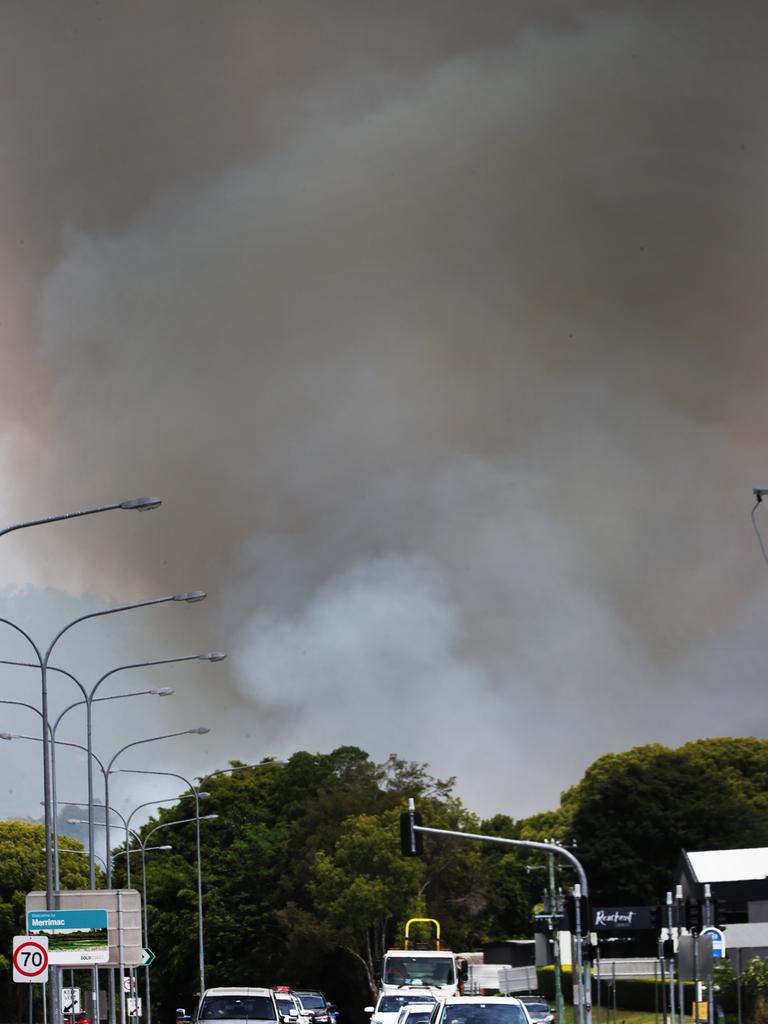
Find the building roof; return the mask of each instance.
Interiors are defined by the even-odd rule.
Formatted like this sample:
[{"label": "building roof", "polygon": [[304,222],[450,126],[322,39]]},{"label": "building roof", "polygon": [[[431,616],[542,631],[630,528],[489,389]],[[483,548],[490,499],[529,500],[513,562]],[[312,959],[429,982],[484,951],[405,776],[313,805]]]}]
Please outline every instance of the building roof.
[{"label": "building roof", "polygon": [[742,881],[768,878],[768,847],[739,849],[703,851],[684,851],[684,855],[693,872],[697,884],[706,883]]}]

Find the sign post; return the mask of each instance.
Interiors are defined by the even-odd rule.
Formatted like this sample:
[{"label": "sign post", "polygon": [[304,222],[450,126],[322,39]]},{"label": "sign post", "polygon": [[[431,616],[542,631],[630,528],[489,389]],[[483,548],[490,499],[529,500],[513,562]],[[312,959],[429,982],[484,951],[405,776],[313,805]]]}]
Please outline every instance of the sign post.
[{"label": "sign post", "polygon": [[12,955],[13,969],[13,981],[21,983],[46,983],[48,979],[49,958],[48,953],[48,939],[43,936],[33,938],[27,935],[13,936],[13,951]]}]

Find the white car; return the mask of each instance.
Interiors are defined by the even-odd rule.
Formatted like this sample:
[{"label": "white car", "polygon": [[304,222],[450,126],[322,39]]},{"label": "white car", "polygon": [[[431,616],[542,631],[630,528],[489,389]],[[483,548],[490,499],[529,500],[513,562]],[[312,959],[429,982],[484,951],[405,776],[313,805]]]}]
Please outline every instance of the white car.
[{"label": "white car", "polygon": [[433,1004],[427,1002],[413,1003],[410,1002],[403,1005],[397,1018],[396,1024],[429,1024],[430,1019],[434,1008]]},{"label": "white car", "polygon": [[283,1021],[287,1019],[293,1024],[298,1024],[301,1016],[301,1009],[298,1001],[291,991],[286,987],[273,989],[280,1016]]},{"label": "white car", "polygon": [[278,1020],[277,1006],[273,992],[268,988],[234,987],[209,988],[204,992],[199,1004],[195,1022],[215,1021],[221,1023],[238,1021],[259,1022],[267,1022],[277,1024]]},{"label": "white car", "polygon": [[397,994],[385,993],[380,995],[375,1007],[370,1006],[365,1008],[365,1012],[373,1015],[370,1024],[396,1024],[399,1014],[405,1005],[424,1004],[431,1010],[437,1001],[435,996],[426,991],[407,990]]},{"label": "white car", "polygon": [[443,999],[432,1013],[431,1024],[531,1024],[531,1019],[523,1003],[518,998],[505,996],[463,996]]}]

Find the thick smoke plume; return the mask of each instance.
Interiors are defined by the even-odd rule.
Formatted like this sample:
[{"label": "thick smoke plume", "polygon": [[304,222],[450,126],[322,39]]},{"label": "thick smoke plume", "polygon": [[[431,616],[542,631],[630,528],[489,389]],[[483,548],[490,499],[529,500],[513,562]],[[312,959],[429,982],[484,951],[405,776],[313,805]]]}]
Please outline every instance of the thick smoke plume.
[{"label": "thick smoke plume", "polygon": [[[142,4],[95,27],[90,6],[79,6],[88,39],[64,44],[87,63],[65,68],[83,99],[82,120],[59,98],[75,134],[50,141],[62,164],[43,203],[53,223],[34,223],[34,256],[15,258],[24,346],[9,343],[3,513],[8,519],[135,493],[159,493],[166,503],[158,513],[39,532],[3,553],[6,579],[117,601],[202,586],[213,594],[208,615],[156,620],[138,636],[145,648],[228,647],[228,676],[197,676],[182,704],[185,719],[213,717],[208,768],[227,759],[356,742],[382,758],[392,749],[459,777],[459,790],[474,808],[520,815],[549,805],[595,755],[634,743],[724,733],[766,733],[761,707],[768,575],[748,526],[750,487],[764,480],[766,86],[761,5],[741,4],[738,17],[717,4],[457,4],[337,4],[315,6],[217,4],[213,39],[208,5],[184,4],[187,50],[170,48],[171,28]],[[36,191],[21,156],[14,185],[23,210],[33,211]],[[92,56],[100,32],[114,45],[115,79]],[[130,43],[151,34],[146,69],[132,65]],[[113,114],[96,92],[109,79]],[[93,167],[76,148],[88,138]],[[103,658],[116,656],[112,632]]]}]

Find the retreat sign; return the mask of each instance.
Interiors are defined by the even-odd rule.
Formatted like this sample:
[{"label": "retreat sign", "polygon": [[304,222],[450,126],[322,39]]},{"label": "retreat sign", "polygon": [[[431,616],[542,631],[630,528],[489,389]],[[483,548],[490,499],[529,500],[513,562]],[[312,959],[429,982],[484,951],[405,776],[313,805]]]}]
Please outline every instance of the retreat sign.
[{"label": "retreat sign", "polygon": [[651,914],[655,908],[642,906],[640,907],[612,907],[592,908],[592,931],[620,931],[654,929]]}]

